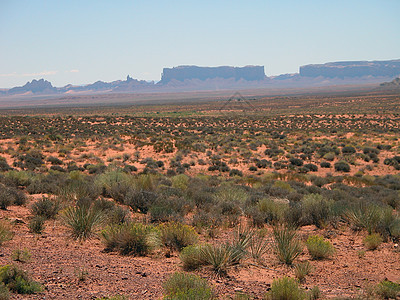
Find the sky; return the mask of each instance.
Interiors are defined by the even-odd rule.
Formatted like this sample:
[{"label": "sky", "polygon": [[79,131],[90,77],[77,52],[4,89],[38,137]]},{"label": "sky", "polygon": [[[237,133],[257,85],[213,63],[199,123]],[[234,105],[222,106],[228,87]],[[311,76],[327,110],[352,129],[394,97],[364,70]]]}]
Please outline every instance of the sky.
[{"label": "sky", "polygon": [[86,1],[64,0],[51,1],[33,0],[0,0],[0,89],[23,85],[30,80],[43,78],[52,82],[54,86],[63,86],[67,84],[88,84],[98,80],[107,81],[125,79],[128,74],[133,78],[160,81],[163,68],[184,65],[213,66],[230,66],[263,65],[267,76],[298,72],[299,65],[322,63],[333,61],[400,59],[400,0],[337,0],[333,1],[315,0],[238,1],[234,0],[193,1],[189,0],[176,1],[172,0],[135,1],[109,0]]}]

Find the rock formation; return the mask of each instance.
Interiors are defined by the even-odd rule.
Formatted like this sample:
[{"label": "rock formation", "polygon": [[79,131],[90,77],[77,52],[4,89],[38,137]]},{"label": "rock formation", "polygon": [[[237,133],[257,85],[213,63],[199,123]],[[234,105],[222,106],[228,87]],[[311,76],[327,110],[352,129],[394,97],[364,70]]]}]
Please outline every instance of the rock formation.
[{"label": "rock formation", "polygon": [[253,81],[262,80],[265,78],[264,67],[262,66],[228,67],[230,66],[212,67],[184,66],[180,66],[172,68],[163,68],[162,78],[159,84],[165,84],[173,80],[182,81],[195,79],[202,80],[212,79],[217,78],[228,79],[233,78],[236,80],[242,79],[248,81]]},{"label": "rock formation", "polygon": [[355,61],[337,62],[333,62],[322,64],[316,64],[301,66],[300,69],[300,75],[304,77],[318,77],[335,78],[362,77],[366,76],[383,77],[394,77],[400,75],[400,60],[391,60],[387,61]]}]

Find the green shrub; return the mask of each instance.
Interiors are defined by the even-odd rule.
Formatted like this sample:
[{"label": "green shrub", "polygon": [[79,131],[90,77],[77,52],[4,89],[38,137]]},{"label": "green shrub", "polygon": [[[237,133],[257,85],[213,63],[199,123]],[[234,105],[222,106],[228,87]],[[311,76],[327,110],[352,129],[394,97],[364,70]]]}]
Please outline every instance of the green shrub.
[{"label": "green shrub", "polygon": [[179,189],[183,191],[184,191],[187,189],[189,181],[189,177],[183,174],[179,174],[171,178],[172,183],[172,187]]},{"label": "green shrub", "polygon": [[319,228],[321,228],[329,224],[329,223],[333,218],[333,201],[325,199],[322,195],[318,194],[307,194],[302,200],[302,223],[306,225],[311,224],[315,225]]},{"label": "green shrub", "polygon": [[335,171],[340,172],[349,172],[350,170],[350,166],[347,162],[343,161],[340,161],[334,164]]},{"label": "green shrub", "polygon": [[96,300],[127,300],[127,298],[125,296],[121,295],[114,295],[116,296],[111,296],[99,298],[96,298]]},{"label": "green shrub", "polygon": [[10,295],[9,290],[6,285],[2,282],[0,284],[0,300],[8,300],[10,299]]},{"label": "green shrub", "polygon": [[99,225],[103,222],[104,216],[102,211],[93,208],[92,206],[78,206],[70,207],[66,209],[62,212],[62,217],[66,226],[70,229],[71,233],[70,234],[71,238],[75,239],[84,240],[93,236],[94,232]]},{"label": "green shrub", "polygon": [[12,259],[15,261],[22,262],[24,263],[29,261],[31,256],[31,255],[28,249],[24,248],[26,249],[17,249],[13,251],[12,255]]},{"label": "green shrub", "polygon": [[44,218],[40,216],[34,216],[29,222],[28,227],[31,233],[41,234],[45,228],[45,218]]},{"label": "green shrub", "polygon": [[13,234],[9,225],[3,221],[0,221],[0,246],[5,242],[10,240],[13,238]]},{"label": "green shrub", "polygon": [[13,199],[11,194],[9,191],[9,189],[4,186],[0,184],[0,209],[5,210],[6,210],[8,206],[9,206],[13,203]]},{"label": "green shrub", "polygon": [[164,292],[164,300],[189,300],[193,299],[200,300],[205,300],[214,299],[214,295],[211,288],[205,279],[203,279],[196,275],[176,272],[164,282],[163,286]]},{"label": "green shrub", "polygon": [[300,300],[305,299],[305,295],[304,291],[300,289],[299,285],[294,278],[290,278],[285,276],[279,279],[274,280],[272,283],[270,292],[266,295],[265,299],[278,300]]},{"label": "green shrub", "polygon": [[383,241],[382,237],[378,233],[374,233],[365,237],[363,241],[365,246],[368,250],[374,250],[378,248],[378,247]]},{"label": "green shrub", "polygon": [[34,216],[38,216],[42,217],[46,220],[55,218],[55,217],[58,213],[60,206],[59,202],[48,197],[43,196],[42,199],[41,199],[34,203],[31,207],[31,211]]},{"label": "green shrub", "polygon": [[322,259],[327,258],[332,255],[333,255],[335,251],[333,246],[329,241],[325,241],[323,237],[322,236],[314,235],[315,236],[311,236],[307,239],[306,244],[308,250],[313,259]]},{"label": "green shrub", "polygon": [[37,282],[33,281],[25,272],[19,269],[15,266],[9,265],[4,266],[0,267],[0,281],[11,291],[20,294],[34,294],[42,291],[43,289],[42,285]]},{"label": "green shrub", "polygon": [[198,235],[193,227],[179,223],[175,222],[171,222],[166,224],[161,224],[157,227],[160,232],[160,239],[162,244],[170,249],[174,249],[179,251],[183,248],[187,246],[192,245],[196,243],[198,239]]},{"label": "green shrub", "polygon": [[181,260],[183,264],[183,268],[185,271],[189,271],[198,269],[200,267],[205,264],[204,260],[202,257],[201,246],[199,245],[189,245],[191,246],[184,247],[180,253],[179,257]]},{"label": "green shrub", "polygon": [[290,266],[296,258],[302,253],[302,248],[301,244],[296,235],[296,231],[290,227],[284,226],[277,226],[273,228],[273,234],[274,240],[273,247],[279,261]]},{"label": "green shrub", "polygon": [[257,206],[262,215],[263,216],[266,223],[274,223],[282,221],[285,211],[288,207],[288,204],[283,202],[284,201],[268,199],[264,198],[259,201]]},{"label": "green shrub", "polygon": [[126,223],[118,225],[110,225],[100,232],[102,239],[105,246],[105,251],[117,251],[124,255],[135,255],[144,256],[150,253],[152,249],[156,246],[155,236],[155,232],[153,228],[139,223]]},{"label": "green shrub", "polygon": [[400,293],[400,284],[386,280],[381,282],[375,287],[375,290],[376,294],[385,299],[397,299]]}]

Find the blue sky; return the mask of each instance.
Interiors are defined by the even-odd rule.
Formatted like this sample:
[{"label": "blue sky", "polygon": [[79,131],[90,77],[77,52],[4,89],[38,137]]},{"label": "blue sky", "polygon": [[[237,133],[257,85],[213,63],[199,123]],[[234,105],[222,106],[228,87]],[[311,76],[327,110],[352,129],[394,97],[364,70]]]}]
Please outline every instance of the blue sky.
[{"label": "blue sky", "polygon": [[298,67],[305,64],[347,60],[373,60],[400,59],[400,0],[294,1],[237,1],[233,0],[171,1],[78,1],[0,0],[0,88],[22,85],[33,79],[45,78],[57,86],[91,83],[98,80],[109,81],[123,79],[129,74],[133,78],[149,80],[160,80],[162,68],[183,65],[217,66],[226,65],[238,66],[251,65],[264,65],[267,76],[298,72]]}]

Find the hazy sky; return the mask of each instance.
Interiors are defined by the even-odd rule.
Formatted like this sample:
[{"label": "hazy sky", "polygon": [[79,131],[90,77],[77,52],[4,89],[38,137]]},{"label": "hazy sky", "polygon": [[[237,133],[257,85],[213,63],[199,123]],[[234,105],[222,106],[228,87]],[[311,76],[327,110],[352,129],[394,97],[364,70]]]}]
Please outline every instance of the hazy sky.
[{"label": "hazy sky", "polygon": [[149,80],[160,80],[162,68],[183,65],[216,66],[227,65],[235,66],[254,65],[263,65],[267,75],[298,72],[299,65],[346,60],[380,60],[400,58],[400,0],[359,0],[309,1],[305,0],[247,1],[224,0],[180,1],[120,1],[56,0],[50,1],[28,0],[0,0],[0,87],[5,88],[23,84],[33,79],[45,78],[57,86],[91,83],[98,80],[109,81],[123,79],[129,74],[133,78]]}]

